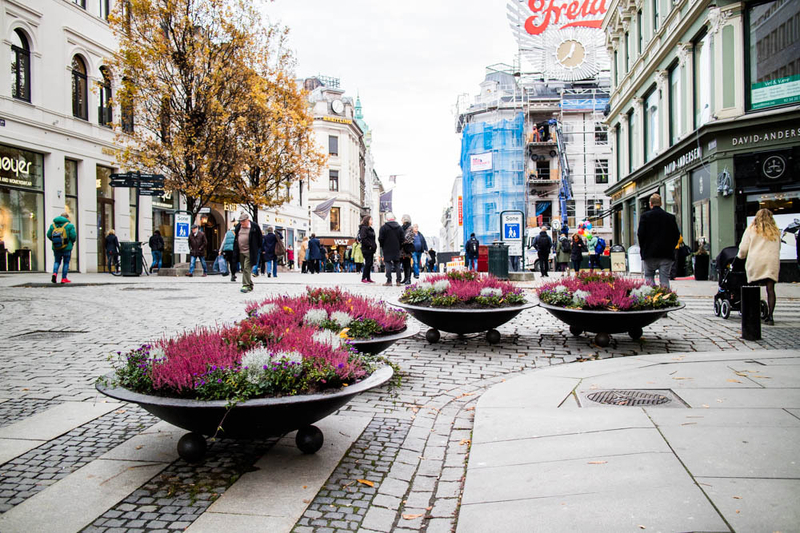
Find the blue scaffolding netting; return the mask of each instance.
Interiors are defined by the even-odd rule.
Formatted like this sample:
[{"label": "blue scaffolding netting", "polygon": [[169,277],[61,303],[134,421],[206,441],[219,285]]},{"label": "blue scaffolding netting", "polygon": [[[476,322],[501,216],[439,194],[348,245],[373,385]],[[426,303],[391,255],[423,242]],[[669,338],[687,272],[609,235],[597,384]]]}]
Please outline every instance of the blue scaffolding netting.
[{"label": "blue scaffolding netting", "polygon": [[[509,210],[518,210],[524,212],[527,200],[527,190],[524,177],[524,157],[523,114],[519,113],[513,120],[503,119],[496,122],[482,122],[466,124],[462,133],[461,161],[463,194],[463,217],[464,243],[468,240],[471,233],[475,233],[481,244],[489,244],[500,239],[500,213]],[[482,166],[472,164],[474,156],[479,156],[491,153],[491,169],[472,171],[471,168]],[[488,157],[479,157],[487,168]]]}]

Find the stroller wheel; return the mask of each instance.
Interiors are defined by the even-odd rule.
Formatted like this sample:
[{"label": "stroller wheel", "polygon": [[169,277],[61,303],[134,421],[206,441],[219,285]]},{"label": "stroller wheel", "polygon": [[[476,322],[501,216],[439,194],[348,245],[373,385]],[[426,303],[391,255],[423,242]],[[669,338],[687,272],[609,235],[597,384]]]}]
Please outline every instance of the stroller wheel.
[{"label": "stroller wheel", "polygon": [[719,317],[721,314],[721,304],[720,300],[716,299],[715,299],[713,304],[714,308],[714,312],[715,316]]},{"label": "stroller wheel", "polygon": [[731,309],[731,304],[729,300],[725,299],[721,303],[720,309],[721,315],[723,319],[728,319],[730,315]]},{"label": "stroller wheel", "polygon": [[763,300],[760,301],[760,306],[761,318],[765,320],[769,317],[769,308],[767,303]]}]

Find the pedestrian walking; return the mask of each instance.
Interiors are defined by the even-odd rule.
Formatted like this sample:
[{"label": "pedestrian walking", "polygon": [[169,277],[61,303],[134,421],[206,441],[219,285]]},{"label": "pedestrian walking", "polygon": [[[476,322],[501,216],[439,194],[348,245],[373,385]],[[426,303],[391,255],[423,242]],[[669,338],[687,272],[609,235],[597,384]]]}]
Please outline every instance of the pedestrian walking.
[{"label": "pedestrian walking", "polygon": [[105,248],[107,264],[109,268],[109,272],[113,272],[114,268],[119,268],[119,258],[120,250],[119,241],[113,228],[108,230],[105,240]]},{"label": "pedestrian walking", "polygon": [[77,233],[74,225],[70,222],[68,213],[64,212],[54,219],[47,232],[46,236],[52,243],[52,249],[54,253],[54,265],[51,280],[52,283],[57,283],[57,276],[60,267],[62,271],[61,284],[72,283],[68,278],[68,273],[71,254],[74,244],[77,240]]},{"label": "pedestrian walking", "polygon": [[402,221],[402,228],[404,232],[404,238],[401,253],[401,257],[403,269],[403,281],[400,283],[407,285],[411,284],[412,258],[414,251],[414,233],[410,215],[404,214],[401,219]]},{"label": "pedestrian walking", "polygon": [[587,239],[587,245],[589,257],[589,270],[593,271],[596,266],[600,266],[597,257],[597,253],[598,237],[593,234]]},{"label": "pedestrian walking", "polygon": [[360,262],[363,262],[363,268],[361,268],[362,276],[362,283],[374,283],[371,279],[371,275],[375,253],[377,249],[374,229],[372,228],[373,220],[372,216],[366,215],[362,219],[359,229],[357,246],[356,250],[354,246],[354,260],[358,266],[359,260],[358,253],[362,256]]},{"label": "pedestrian walking", "polygon": [[273,227],[269,226],[267,229],[263,239],[262,256],[265,262],[266,273],[268,277],[277,277],[277,255],[276,251],[278,239]]},{"label": "pedestrian walking", "polygon": [[194,272],[197,260],[199,260],[203,270],[203,277],[207,277],[207,267],[205,258],[207,242],[204,232],[199,230],[199,226],[195,224],[192,228],[189,238],[190,253],[191,257],[189,272],[185,275],[188,277],[192,277]]},{"label": "pedestrian walking", "polygon": [[644,269],[645,281],[650,284],[655,284],[655,272],[659,271],[659,285],[670,289],[669,276],[674,257],[674,250],[681,235],[674,215],[666,212],[661,208],[662,202],[661,196],[655,192],[649,199],[650,210],[642,214],[637,233]]},{"label": "pedestrian walking", "polygon": [[563,272],[569,270],[569,264],[571,257],[571,245],[567,236],[561,235],[558,240],[556,251],[556,257],[557,271]]},{"label": "pedestrian walking", "polygon": [[340,264],[341,258],[339,253],[337,249],[332,249],[331,260],[332,260],[334,272],[339,273],[340,271]]},{"label": "pedestrian walking", "polygon": [[308,269],[311,274],[320,273],[320,264],[323,260],[323,252],[321,244],[313,232],[309,241],[308,242]]},{"label": "pedestrian walking", "polygon": [[236,225],[234,231],[234,257],[238,259],[241,264],[241,268],[243,284],[240,290],[243,293],[251,292],[254,288],[252,277],[252,266],[257,262],[260,251],[260,244],[262,241],[262,234],[260,228],[256,225],[251,223],[249,215],[246,212],[239,215],[239,224]]},{"label": "pedestrian walking", "polygon": [[473,271],[477,271],[478,267],[479,248],[480,244],[474,233],[471,233],[470,238],[465,245],[465,258],[466,258],[469,270]]},{"label": "pedestrian walking", "polygon": [[298,260],[300,267],[301,273],[308,273],[308,246],[309,238],[304,236],[297,246],[298,252]]},{"label": "pedestrian walking", "polygon": [[285,242],[283,236],[280,232],[276,230],[275,233],[276,240],[275,253],[275,257],[276,255],[273,277],[277,277],[277,266],[284,264],[286,259],[287,253]]},{"label": "pedestrian walking", "polygon": [[402,268],[401,257],[401,250],[404,240],[404,232],[401,226],[397,223],[395,215],[391,212],[386,212],[386,221],[379,231],[378,241],[381,247],[383,259],[385,265],[386,281],[385,286],[392,286],[391,277],[392,272],[396,272],[396,285],[401,285]]},{"label": "pedestrian walking", "polygon": [[419,278],[420,270],[425,267],[421,263],[421,259],[428,249],[426,241],[417,224],[413,224],[414,238],[413,267],[414,277],[418,279]]},{"label": "pedestrian walking", "polygon": [[149,245],[152,257],[151,271],[158,270],[162,267],[162,256],[164,248],[164,241],[159,230],[155,230],[153,235],[149,238]]},{"label": "pedestrian walking", "polygon": [[763,208],[757,212],[753,221],[746,229],[741,240],[737,257],[741,259],[746,259],[745,268],[749,284],[764,285],[766,288],[769,313],[765,321],[765,325],[774,325],[773,315],[776,302],[775,284],[778,280],[780,265],[781,233],[770,210]]},{"label": "pedestrian walking", "polygon": [[294,268],[294,248],[290,245],[287,249],[286,251],[287,263],[289,270],[293,270]]},{"label": "pedestrian walking", "polygon": [[427,267],[427,272],[437,272],[438,270],[436,260],[437,253],[432,247],[428,252],[429,258],[427,262],[428,266]]},{"label": "pedestrian walking", "polygon": [[684,277],[686,276],[686,260],[691,254],[691,250],[685,243],[681,234],[674,252],[674,262],[670,271],[670,279],[673,280],[677,278]]},{"label": "pedestrian walking", "polygon": [[542,277],[548,277],[549,257],[552,247],[552,240],[549,235],[546,227],[542,226],[540,229],[540,233],[534,240],[533,245],[538,255],[540,270]]},{"label": "pedestrian walking", "polygon": [[235,226],[236,225],[232,223],[225,235],[218,254],[223,256],[227,262],[232,282],[236,282],[236,266],[238,262],[238,259],[234,257]]},{"label": "pedestrian walking", "polygon": [[572,265],[572,270],[576,273],[581,270],[581,264],[583,260],[583,253],[588,251],[587,247],[580,235],[576,233],[572,237],[570,252],[570,258]]}]

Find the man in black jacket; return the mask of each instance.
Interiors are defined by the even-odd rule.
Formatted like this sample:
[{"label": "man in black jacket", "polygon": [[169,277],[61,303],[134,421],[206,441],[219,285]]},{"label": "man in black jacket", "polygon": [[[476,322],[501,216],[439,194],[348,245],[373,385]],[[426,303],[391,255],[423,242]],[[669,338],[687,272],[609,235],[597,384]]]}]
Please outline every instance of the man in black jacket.
[{"label": "man in black jacket", "polygon": [[666,212],[661,208],[662,202],[661,196],[657,193],[650,196],[649,203],[651,209],[641,215],[637,233],[643,264],[645,280],[647,284],[654,284],[655,272],[659,271],[659,285],[669,289],[669,282],[670,272],[674,258],[674,251],[680,237],[680,232],[674,215]]},{"label": "man in black jacket", "polygon": [[533,246],[537,250],[540,269],[542,277],[548,277],[549,255],[552,248],[552,240],[548,234],[546,227],[542,226],[540,229],[540,233],[534,241]]},{"label": "man in black jacket", "polygon": [[164,241],[159,230],[155,230],[153,235],[149,238],[149,246],[151,250],[152,258],[151,271],[160,269],[162,265],[162,255],[164,248]]},{"label": "man in black jacket", "polygon": [[240,292],[244,293],[251,292],[254,287],[252,280],[252,271],[253,265],[257,264],[260,247],[262,240],[262,233],[260,229],[257,225],[251,224],[250,218],[247,213],[242,213],[239,217],[239,222],[234,229],[234,258],[238,258],[241,264],[241,269],[243,281],[243,285]]},{"label": "man in black jacket", "polygon": [[396,284],[401,286],[401,277],[403,270],[400,256],[401,254],[401,247],[405,239],[405,234],[400,225],[396,222],[396,218],[393,213],[389,212],[385,214],[387,222],[380,228],[378,240],[381,246],[385,265],[387,281],[384,285],[388,286],[392,286],[391,277],[392,270],[396,273]]}]

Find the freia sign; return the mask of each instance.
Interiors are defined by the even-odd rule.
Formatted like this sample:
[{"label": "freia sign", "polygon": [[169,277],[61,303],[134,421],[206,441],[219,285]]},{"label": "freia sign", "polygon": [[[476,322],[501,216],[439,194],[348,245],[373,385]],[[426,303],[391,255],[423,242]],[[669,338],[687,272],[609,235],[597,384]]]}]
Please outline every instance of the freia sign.
[{"label": "freia sign", "polygon": [[524,27],[528,34],[535,35],[540,35],[552,24],[560,29],[575,27],[600,28],[604,16],[607,11],[606,0],[584,0],[580,2],[576,0],[569,1],[545,0],[529,0],[528,6],[532,14],[525,22]]}]

